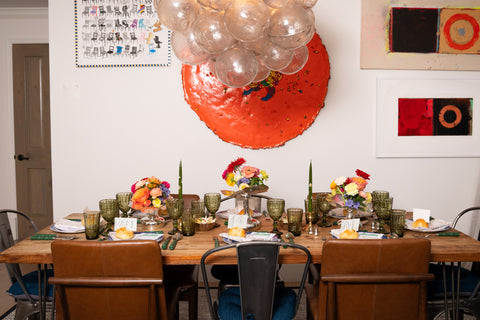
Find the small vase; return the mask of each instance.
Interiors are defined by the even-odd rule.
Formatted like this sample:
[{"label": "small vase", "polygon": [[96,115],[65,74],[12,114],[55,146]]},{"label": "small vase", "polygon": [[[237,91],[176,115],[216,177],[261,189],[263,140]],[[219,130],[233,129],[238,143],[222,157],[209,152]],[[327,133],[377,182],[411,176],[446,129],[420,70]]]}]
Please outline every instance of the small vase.
[{"label": "small vase", "polygon": [[157,225],[157,221],[155,220],[155,216],[156,216],[159,210],[158,208],[149,208],[144,210],[144,212],[148,214],[148,220],[145,220],[144,224],[148,226],[150,226]]},{"label": "small vase", "polygon": [[353,219],[355,215],[357,210],[353,208],[349,207],[345,207],[344,209],[344,213],[346,217],[346,219]]}]

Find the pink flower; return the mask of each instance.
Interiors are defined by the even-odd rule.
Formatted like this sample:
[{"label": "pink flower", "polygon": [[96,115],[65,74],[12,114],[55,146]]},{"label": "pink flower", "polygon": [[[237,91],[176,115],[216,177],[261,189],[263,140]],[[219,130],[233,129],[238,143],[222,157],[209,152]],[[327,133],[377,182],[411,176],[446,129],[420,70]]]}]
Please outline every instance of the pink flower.
[{"label": "pink flower", "polygon": [[241,170],[242,173],[245,178],[251,178],[257,175],[259,175],[258,174],[260,170],[257,168],[249,166],[244,166]]},{"label": "pink flower", "polygon": [[160,196],[162,194],[162,190],[161,189],[157,187],[158,188],[155,188],[151,189],[150,194],[150,195],[152,198],[156,198]]}]

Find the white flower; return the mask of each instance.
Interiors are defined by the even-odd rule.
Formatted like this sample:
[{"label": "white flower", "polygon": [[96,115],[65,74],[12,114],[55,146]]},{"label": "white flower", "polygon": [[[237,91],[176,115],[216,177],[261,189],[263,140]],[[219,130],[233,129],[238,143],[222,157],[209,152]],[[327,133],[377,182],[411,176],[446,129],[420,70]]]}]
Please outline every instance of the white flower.
[{"label": "white flower", "polygon": [[335,184],[338,186],[342,185],[347,179],[345,176],[341,176],[335,179]]}]

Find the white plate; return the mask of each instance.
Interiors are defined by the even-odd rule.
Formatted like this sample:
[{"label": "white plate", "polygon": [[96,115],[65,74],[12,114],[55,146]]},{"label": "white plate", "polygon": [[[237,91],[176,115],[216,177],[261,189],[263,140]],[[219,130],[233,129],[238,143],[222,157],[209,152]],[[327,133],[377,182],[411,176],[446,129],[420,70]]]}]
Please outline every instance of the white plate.
[{"label": "white plate", "polygon": [[[163,234],[156,233],[142,232],[134,232],[134,237],[128,240],[150,240],[161,241],[163,238]],[[125,239],[120,239],[116,237],[116,233],[115,231],[111,231],[110,233],[109,231],[109,240],[118,241],[127,240]]]},{"label": "white plate", "polygon": [[61,230],[55,227],[55,225],[51,225],[50,227],[50,231],[51,230],[58,233],[71,234],[82,233],[86,231],[83,229],[72,231],[67,231]]},{"label": "white plate", "polygon": [[[388,237],[386,235],[378,233],[362,232],[358,232],[359,236],[358,240],[359,239],[387,239]],[[334,229],[330,231],[332,238],[336,239],[340,239],[340,229]]]},{"label": "white plate", "polygon": [[[235,214],[237,214],[235,210],[236,209],[230,209],[228,210],[220,211],[215,214],[216,216],[224,219],[228,219],[230,215]],[[253,211],[253,213],[252,217],[257,218],[262,216],[262,214],[261,212]]]},{"label": "white plate", "polygon": [[266,232],[248,232],[247,234],[246,232],[246,237],[241,237],[231,236],[227,234],[229,233],[220,233],[219,236],[221,236],[224,242],[230,244],[241,242],[246,242],[258,240],[265,241],[274,241],[274,242],[278,241],[277,235]]},{"label": "white plate", "polygon": [[445,221],[441,219],[436,219],[430,220],[428,228],[419,227],[413,228],[412,226],[413,220],[411,219],[407,219],[405,224],[405,228],[412,231],[423,232],[439,232],[447,230],[451,227],[449,222]]},{"label": "white plate", "polygon": [[[341,218],[346,218],[346,216],[344,213],[344,208],[333,208],[327,215],[335,218],[343,219]],[[367,210],[368,211],[365,211],[357,210],[357,212],[354,216],[354,218],[364,218],[369,217],[373,215],[373,213]]]}]

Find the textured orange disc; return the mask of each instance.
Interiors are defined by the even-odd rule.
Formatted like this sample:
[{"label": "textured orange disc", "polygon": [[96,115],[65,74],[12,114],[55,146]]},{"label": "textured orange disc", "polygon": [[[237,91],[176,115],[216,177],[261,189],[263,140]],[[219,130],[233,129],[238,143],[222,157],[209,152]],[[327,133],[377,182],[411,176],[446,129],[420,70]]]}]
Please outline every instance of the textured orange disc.
[{"label": "textured orange disc", "polygon": [[243,88],[231,88],[224,85],[211,73],[207,63],[196,66],[183,65],[182,72],[184,93],[186,101],[211,130],[224,141],[246,148],[256,149],[277,147],[303,133],[314,121],[320,110],[324,105],[330,73],[328,54],[317,33],[308,45],[309,53],[309,58],[307,63],[301,71],[292,75],[285,75],[273,71],[268,78],[260,83],[254,83]]}]

